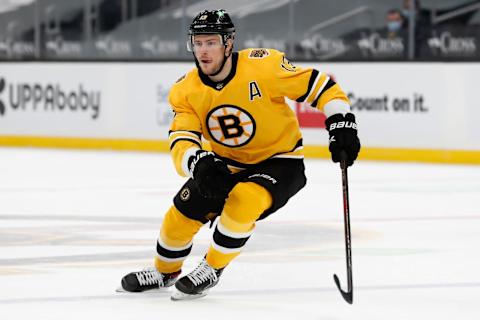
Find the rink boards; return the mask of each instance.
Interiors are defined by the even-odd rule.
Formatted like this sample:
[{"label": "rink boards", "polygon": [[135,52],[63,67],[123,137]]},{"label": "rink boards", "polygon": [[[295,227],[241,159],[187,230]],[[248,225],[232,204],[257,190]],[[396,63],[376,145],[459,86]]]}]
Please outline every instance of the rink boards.
[{"label": "rink boards", "polygon": [[[192,63],[3,63],[0,70],[0,145],[154,151],[168,151],[167,135],[172,113],[167,99],[170,86],[192,67]],[[356,114],[363,148],[360,157],[366,159],[480,164],[480,129],[476,122],[480,119],[475,79],[480,72],[480,65],[468,63],[343,63],[331,64],[301,63],[327,73],[340,84],[351,100],[352,109]],[[306,106],[289,101],[290,105],[297,113],[304,137],[306,155],[312,157],[328,157],[327,138],[323,115]]]}]

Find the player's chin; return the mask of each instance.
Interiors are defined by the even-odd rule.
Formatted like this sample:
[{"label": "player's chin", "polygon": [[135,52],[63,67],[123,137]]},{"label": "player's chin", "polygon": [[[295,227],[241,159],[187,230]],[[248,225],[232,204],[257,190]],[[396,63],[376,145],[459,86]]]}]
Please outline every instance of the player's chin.
[{"label": "player's chin", "polygon": [[213,64],[203,64],[202,66],[201,64],[202,71],[204,74],[209,75],[214,75],[217,70],[218,69],[214,67]]}]

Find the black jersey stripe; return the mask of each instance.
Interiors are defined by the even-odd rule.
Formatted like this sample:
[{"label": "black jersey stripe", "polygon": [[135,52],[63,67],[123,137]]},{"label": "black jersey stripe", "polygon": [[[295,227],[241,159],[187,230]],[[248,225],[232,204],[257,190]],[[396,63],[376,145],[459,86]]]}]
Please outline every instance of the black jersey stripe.
[{"label": "black jersey stripe", "polygon": [[257,164],[247,164],[243,163],[227,158],[221,157],[217,155],[218,159],[219,158],[230,166],[242,169],[247,169],[247,168],[255,166]]},{"label": "black jersey stripe", "polygon": [[298,102],[303,102],[308,96],[317,77],[319,73],[320,72],[315,69],[312,69],[312,73],[309,80],[308,87],[305,94],[295,100]]},{"label": "black jersey stripe", "polygon": [[294,151],[298,148],[303,146],[303,139],[301,139],[303,138],[299,139],[293,148],[288,151],[284,152],[280,152],[273,155],[272,157],[274,157],[282,154],[289,153]]},{"label": "black jersey stripe", "polygon": [[178,143],[180,141],[188,141],[194,143],[200,148],[202,148],[201,144],[196,140],[192,138],[179,138],[174,141],[173,142],[170,146],[170,150],[172,150],[176,143]]},{"label": "black jersey stripe", "polygon": [[336,82],[330,79],[329,80],[323,89],[322,92],[319,93],[317,97],[313,102],[311,105],[312,107],[316,108],[318,102],[323,93],[327,91],[330,88],[336,84]]},{"label": "black jersey stripe", "polygon": [[[221,157],[217,155],[215,156],[219,158],[223,161],[228,165],[238,168],[243,169],[247,169],[255,166],[259,164],[247,164],[243,163],[227,158]],[[298,148],[303,146],[303,140],[302,138],[297,141],[297,142],[293,148],[288,151],[282,152],[281,152],[274,154],[270,157],[262,161],[261,162],[265,161],[274,157],[275,156],[282,154],[289,153],[294,151]]]},{"label": "black jersey stripe", "polygon": [[294,147],[291,151],[293,151],[297,149],[299,147],[303,146],[303,139],[301,139],[303,138],[299,139]]},{"label": "black jersey stripe", "polygon": [[225,235],[220,232],[217,227],[213,235],[213,240],[218,246],[230,249],[238,249],[243,247],[250,237],[242,238],[233,238]]},{"label": "black jersey stripe", "polygon": [[179,133],[183,131],[183,132],[187,132],[191,133],[195,135],[200,139],[201,139],[201,133],[196,131],[188,130],[169,130],[168,135],[169,133],[169,137],[170,135],[175,133]]},{"label": "black jersey stripe", "polygon": [[157,240],[157,245],[156,249],[158,254],[159,255],[166,258],[172,259],[181,258],[185,257],[189,255],[192,249],[192,246],[186,249],[177,251],[173,251],[165,248],[160,245],[158,241]]}]

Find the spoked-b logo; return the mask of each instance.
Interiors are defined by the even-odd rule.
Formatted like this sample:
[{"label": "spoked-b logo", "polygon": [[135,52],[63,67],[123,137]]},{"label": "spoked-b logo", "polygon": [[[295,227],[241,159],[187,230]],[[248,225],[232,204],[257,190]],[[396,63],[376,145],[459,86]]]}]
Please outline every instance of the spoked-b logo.
[{"label": "spoked-b logo", "polygon": [[80,83],[72,88],[63,87],[59,84],[51,83],[42,84],[40,83],[14,82],[7,81],[6,78],[0,77],[0,116],[6,116],[8,112],[43,113],[54,113],[58,114],[67,113],[84,114],[93,120],[97,119],[100,113],[101,103],[101,91],[90,90]]},{"label": "spoked-b logo", "polygon": [[251,114],[245,110],[237,106],[231,105],[220,105],[210,111],[207,116],[207,128],[211,136],[214,141],[225,146],[234,148],[243,146],[249,143],[255,135],[256,127],[255,121]]}]

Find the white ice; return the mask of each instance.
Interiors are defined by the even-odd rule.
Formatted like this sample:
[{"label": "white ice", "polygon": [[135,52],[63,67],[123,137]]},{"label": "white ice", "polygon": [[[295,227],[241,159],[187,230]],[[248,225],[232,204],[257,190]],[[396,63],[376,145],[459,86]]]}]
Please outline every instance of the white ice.
[{"label": "white ice", "polygon": [[[333,273],[337,274],[346,289],[346,275],[341,182],[339,167],[327,160],[307,160],[308,185],[282,209],[270,218],[257,224],[257,228],[242,254],[228,266],[219,283],[207,297],[194,301],[172,302],[169,297],[171,290],[135,294],[115,292],[123,275],[150,265],[155,252],[155,243],[162,218],[184,180],[176,176],[169,155],[162,154],[0,148],[0,320],[37,319],[45,320],[128,319],[369,319],[449,319],[480,319],[480,170],[478,166],[388,163],[359,161],[349,171],[353,258],[354,303],[350,305],[343,300],[333,281]],[[184,265],[185,273],[195,267],[208,247],[212,230],[205,227],[197,236],[193,252]]]}]

